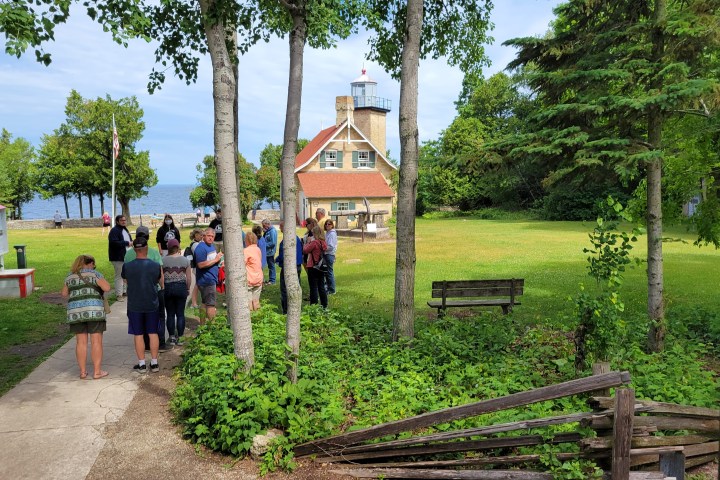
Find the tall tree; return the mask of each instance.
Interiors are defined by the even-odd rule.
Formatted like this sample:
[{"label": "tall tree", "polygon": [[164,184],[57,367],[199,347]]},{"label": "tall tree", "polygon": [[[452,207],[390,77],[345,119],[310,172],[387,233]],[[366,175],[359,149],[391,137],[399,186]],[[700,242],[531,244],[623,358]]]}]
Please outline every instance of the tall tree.
[{"label": "tall tree", "polygon": [[3,173],[0,177],[0,203],[8,207],[12,219],[22,219],[22,205],[32,200],[34,193],[31,177],[32,162],[35,156],[33,148],[28,141],[22,138],[13,139],[11,133],[3,128],[0,132],[0,169]]},{"label": "tall tree", "polygon": [[544,38],[522,38],[505,42],[520,48],[517,58],[509,67],[533,65],[534,72],[529,79],[531,86],[538,91],[545,106],[537,115],[537,131],[522,138],[514,153],[552,158],[558,165],[558,179],[578,169],[606,164],[629,179],[644,170],[647,196],[648,255],[648,314],[650,321],[648,348],[654,351],[662,350],[666,327],[663,294],[662,235],[662,175],[665,150],[662,134],[666,120],[700,104],[718,88],[718,80],[704,66],[707,56],[716,54],[720,41],[719,0],[692,0],[669,3],[665,0],[622,1],[610,2],[572,0],[556,8],[558,18],[553,27],[553,33]]},{"label": "tall tree", "polygon": [[69,217],[68,198],[76,192],[76,188],[74,171],[80,159],[73,154],[72,139],[58,135],[44,135],[41,140],[41,145],[33,171],[33,181],[42,198],[47,199],[57,196],[63,197],[66,217]]},{"label": "tall tree", "polygon": [[[258,199],[265,199],[271,203],[280,203],[281,199],[281,175],[280,168],[282,156],[283,145],[266,144],[259,156],[260,166],[257,173]],[[296,155],[309,143],[307,139],[298,139],[296,149]]]},{"label": "tall tree", "polygon": [[377,34],[371,41],[370,58],[377,61],[401,81],[401,93],[399,119],[401,145],[397,216],[397,236],[393,338],[413,339],[414,335],[414,292],[416,255],[415,246],[415,208],[418,174],[417,75],[420,60],[429,56],[435,58],[446,56],[450,65],[458,65],[465,73],[478,72],[487,62],[483,47],[488,39],[490,1],[460,0],[449,2],[437,0],[392,0],[388,1],[372,0],[368,2],[367,26]]}]

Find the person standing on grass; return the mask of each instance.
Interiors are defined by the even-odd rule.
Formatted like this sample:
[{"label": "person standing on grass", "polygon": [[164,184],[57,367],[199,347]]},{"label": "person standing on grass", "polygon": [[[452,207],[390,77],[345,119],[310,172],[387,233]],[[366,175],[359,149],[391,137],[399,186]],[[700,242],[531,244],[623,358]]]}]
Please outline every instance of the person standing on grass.
[{"label": "person standing on grass", "polygon": [[114,270],[114,286],[117,299],[122,300],[125,289],[121,274],[126,251],[130,249],[132,245],[132,238],[126,226],[127,222],[125,215],[117,215],[115,218],[115,225],[110,231],[108,235],[109,247],[108,245],[109,260],[113,266]]},{"label": "person standing on grass", "polygon": [[63,228],[62,223],[62,217],[58,210],[57,209],[53,217],[55,226],[56,229],[61,229]]},{"label": "person standing on grass", "polygon": [[164,295],[167,324],[167,329],[170,336],[169,341],[172,345],[182,345],[180,338],[184,335],[185,325],[185,304],[190,292],[191,279],[191,270],[190,261],[180,252],[180,242],[176,239],[169,239],[168,244],[168,254],[163,259]]},{"label": "person standing on grass", "polygon": [[199,243],[195,250],[196,276],[196,282],[200,293],[203,306],[201,312],[201,324],[205,318],[209,321],[213,320],[216,315],[216,286],[218,282],[218,265],[221,261],[223,257],[223,252],[218,253],[213,245],[215,238],[215,230],[208,227],[205,231],[203,237],[203,242]]},{"label": "person standing on grass", "polygon": [[[257,245],[261,252],[261,265],[262,269],[267,268],[267,256],[266,249],[267,243],[263,235],[263,228],[259,225],[254,225],[251,230],[255,235],[257,239]],[[243,244],[247,245],[246,240]]]},{"label": "person standing on grass", "polygon": [[249,306],[251,312],[260,309],[260,298],[263,282],[263,273],[261,261],[262,254],[257,244],[258,239],[254,232],[250,232],[245,236],[245,241],[247,245],[244,249],[244,254],[247,276],[248,289],[250,296],[250,302]]},{"label": "person standing on grass", "polygon": [[334,273],[334,265],[336,256],[338,241],[337,233],[335,229],[333,220],[329,219],[324,222],[325,237],[327,248],[325,255],[327,270],[324,275],[324,280],[328,295],[332,295],[336,293],[336,289]]},{"label": "person standing on grass", "polygon": [[277,230],[271,225],[269,220],[265,219],[262,222],[262,227],[264,231],[263,237],[264,237],[266,244],[266,258],[268,269],[268,285],[274,285],[276,282],[275,255],[277,244]]},{"label": "person standing on grass", "polygon": [[[276,260],[276,264],[280,267],[280,288],[282,313],[287,315],[287,289],[284,274],[284,249],[283,251],[284,238],[280,243]],[[299,285],[300,283],[303,258],[302,241],[296,234],[296,268]],[[280,221],[280,230],[282,231],[284,227],[284,222]]]},{"label": "person standing on grass", "polygon": [[307,244],[303,246],[303,253],[307,255],[307,261],[306,268],[308,277],[310,292],[310,304],[318,304],[318,297],[323,308],[327,308],[328,304],[327,294],[324,283],[324,273],[313,267],[319,263],[326,250],[327,246],[325,239],[325,235],[322,229],[319,225],[315,224],[312,229],[312,240]]},{"label": "person standing on grass", "polygon": [[95,258],[89,255],[79,255],[74,262],[70,272],[65,280],[61,293],[64,298],[68,298],[67,309],[67,321],[71,333],[75,333],[76,341],[76,357],[80,372],[80,379],[85,379],[89,376],[86,368],[87,356],[88,335],[91,343],[91,358],[94,370],[92,379],[99,379],[107,376],[108,372],[102,370],[103,346],[102,342],[103,333],[106,329],[106,314],[104,308],[103,294],[110,291],[111,287],[102,274],[95,269]]},{"label": "person standing on grass", "polygon": [[180,237],[180,233],[174,223],[173,217],[169,214],[165,214],[163,221],[163,225],[159,228],[156,234],[156,241],[158,245],[158,249],[163,256],[168,255],[168,248],[167,244],[170,239],[175,239],[179,241]]},{"label": "person standing on grass", "polygon": [[104,235],[107,230],[109,233],[111,222],[111,218],[108,212],[104,212],[102,216],[102,226],[101,235]]},{"label": "person standing on grass", "polygon": [[132,368],[139,373],[146,373],[147,369],[145,357],[145,343],[142,335],[147,334],[149,338],[151,358],[150,369],[153,373],[159,371],[158,355],[159,351],[159,332],[161,327],[159,319],[159,302],[157,285],[164,286],[162,266],[148,258],[148,239],[141,235],[133,241],[133,248],[136,254],[136,259],[124,264],[122,271],[122,278],[127,282],[128,292],[127,314],[129,323],[128,333],[134,336],[135,351],[138,359],[138,364]]},{"label": "person standing on grass", "polygon": [[214,247],[217,252],[223,252],[223,235],[222,216],[222,212],[219,207],[216,212],[215,218],[210,222],[209,227],[213,229],[215,233]]},{"label": "person standing on grass", "polygon": [[192,274],[191,289],[192,291],[190,299],[191,303],[191,308],[198,309],[197,297],[198,295],[198,290],[196,282],[196,266],[194,258],[194,252],[199,243],[202,242],[203,234],[203,230],[195,227],[190,234],[190,245],[185,250],[184,254],[191,264]]},{"label": "person standing on grass", "polygon": [[196,217],[196,223],[200,223],[201,221],[202,212],[200,208],[198,206],[195,211]]}]

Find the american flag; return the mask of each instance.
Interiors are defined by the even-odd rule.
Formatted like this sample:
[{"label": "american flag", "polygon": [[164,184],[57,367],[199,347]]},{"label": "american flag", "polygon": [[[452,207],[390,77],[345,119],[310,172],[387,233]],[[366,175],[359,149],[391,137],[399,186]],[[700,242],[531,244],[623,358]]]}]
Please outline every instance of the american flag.
[{"label": "american flag", "polygon": [[119,151],[120,147],[117,131],[114,125],[113,126],[113,160],[117,159],[119,155]]}]

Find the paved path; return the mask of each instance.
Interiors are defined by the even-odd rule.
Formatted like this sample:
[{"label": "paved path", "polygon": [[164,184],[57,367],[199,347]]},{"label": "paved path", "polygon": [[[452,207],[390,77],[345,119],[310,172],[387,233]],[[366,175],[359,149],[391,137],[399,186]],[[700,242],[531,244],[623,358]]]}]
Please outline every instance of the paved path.
[{"label": "paved path", "polygon": [[26,378],[0,399],[0,479],[84,479],[106,443],[105,431],[108,426],[117,422],[126,411],[138,389],[139,375],[131,369],[136,362],[131,338],[127,333],[127,320],[124,301],[113,304],[104,338],[104,350],[103,369],[111,373],[108,377],[98,380],[91,380],[93,370],[88,351],[88,380],[81,380],[75,358],[75,339],[73,338],[39,366]]}]

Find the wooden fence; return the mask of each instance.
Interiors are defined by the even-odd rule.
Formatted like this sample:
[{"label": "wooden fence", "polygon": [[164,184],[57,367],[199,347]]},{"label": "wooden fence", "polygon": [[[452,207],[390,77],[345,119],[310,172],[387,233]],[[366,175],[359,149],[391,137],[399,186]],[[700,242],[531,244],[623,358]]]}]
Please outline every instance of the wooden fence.
[{"label": "wooden fence", "polygon": [[[333,465],[332,473],[358,478],[485,479],[551,480],[552,474],[536,470],[542,458],[538,454],[512,455],[516,448],[545,444],[575,443],[580,446],[578,453],[557,453],[558,460],[593,459],[607,471],[607,477],[615,480],[638,479],[683,479],[686,468],[713,461],[717,457],[720,432],[720,410],[662,403],[635,399],[633,389],[618,388],[631,382],[628,372],[609,372],[501,397],[427,413],[301,444],[293,449],[297,458],[312,457],[314,462]],[[415,432],[452,421],[553,399],[616,388],[616,397],[589,397],[590,411],[446,432],[434,433],[372,443],[366,442],[411,431]],[[578,431],[542,435],[521,433],[526,430],[572,423],[594,430],[597,436],[591,437]],[[438,459],[438,456],[465,454],[462,458]],[[498,436],[508,432],[517,432],[512,436]]]}]

